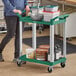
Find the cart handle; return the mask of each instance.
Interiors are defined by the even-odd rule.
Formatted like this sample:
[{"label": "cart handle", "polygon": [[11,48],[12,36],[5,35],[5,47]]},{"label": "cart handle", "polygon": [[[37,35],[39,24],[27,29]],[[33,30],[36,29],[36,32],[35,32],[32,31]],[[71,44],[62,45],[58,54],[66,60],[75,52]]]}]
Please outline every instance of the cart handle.
[{"label": "cart handle", "polygon": [[60,23],[65,23],[66,22],[66,18],[69,17],[69,14],[65,14],[65,15],[58,16],[50,20],[51,25],[54,25]]},{"label": "cart handle", "polygon": [[[15,14],[20,18],[22,18],[22,16],[18,13]],[[26,10],[24,10],[23,9],[22,14],[26,12]]]},{"label": "cart handle", "polygon": [[[15,14],[21,19],[22,17],[23,19],[22,15],[21,15],[18,13]],[[24,10],[23,9],[22,14],[26,12],[26,10]],[[32,12],[31,9],[30,12]]]}]

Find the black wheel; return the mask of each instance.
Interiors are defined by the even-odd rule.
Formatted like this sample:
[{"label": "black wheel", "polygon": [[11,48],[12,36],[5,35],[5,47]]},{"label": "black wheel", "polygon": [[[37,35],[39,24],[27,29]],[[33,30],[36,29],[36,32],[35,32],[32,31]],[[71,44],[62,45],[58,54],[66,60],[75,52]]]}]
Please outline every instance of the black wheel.
[{"label": "black wheel", "polygon": [[19,61],[21,60],[17,61],[17,66],[21,67],[22,64],[26,64],[26,61]]},{"label": "black wheel", "polygon": [[64,68],[65,67],[65,63],[63,63],[65,62],[61,63],[61,67]]},{"label": "black wheel", "polygon": [[48,67],[48,71],[50,74],[53,70],[53,68]]},{"label": "black wheel", "polygon": [[17,61],[17,66],[20,67],[21,67],[22,61]]},{"label": "black wheel", "polygon": [[43,33],[42,32],[42,30],[39,30],[39,34]]}]

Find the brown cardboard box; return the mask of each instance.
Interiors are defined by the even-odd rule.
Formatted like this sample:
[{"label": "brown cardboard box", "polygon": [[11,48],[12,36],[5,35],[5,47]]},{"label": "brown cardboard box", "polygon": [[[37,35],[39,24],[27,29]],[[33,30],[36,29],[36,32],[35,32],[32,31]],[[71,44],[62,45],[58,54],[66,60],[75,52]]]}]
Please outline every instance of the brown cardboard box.
[{"label": "brown cardboard box", "polygon": [[36,48],[36,59],[39,60],[47,61],[47,57],[48,49],[42,49],[38,48],[37,50]]}]

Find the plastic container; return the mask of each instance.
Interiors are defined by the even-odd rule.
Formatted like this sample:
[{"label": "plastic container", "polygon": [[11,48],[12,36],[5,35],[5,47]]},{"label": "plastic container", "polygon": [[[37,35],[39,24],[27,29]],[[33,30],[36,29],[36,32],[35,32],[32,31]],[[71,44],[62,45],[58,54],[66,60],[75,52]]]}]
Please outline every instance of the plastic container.
[{"label": "plastic container", "polygon": [[41,6],[38,8],[37,6],[33,6],[31,9],[31,10],[33,14],[38,13],[43,14],[44,9],[45,8]]},{"label": "plastic container", "polygon": [[59,10],[54,12],[43,11],[44,17],[44,19],[42,20],[49,22],[50,22],[50,19],[52,19],[60,15],[60,11]]},{"label": "plastic container", "polygon": [[[61,45],[56,44],[54,48],[54,61],[56,61],[63,57],[62,54],[62,50],[60,46]],[[48,51],[48,61],[52,60],[49,58],[51,58],[50,55],[50,48]]]},{"label": "plastic container", "polygon": [[32,48],[27,48],[26,51],[26,58],[34,59],[35,57],[35,50]]},{"label": "plastic container", "polygon": [[62,53],[62,50],[60,46],[61,45],[56,44],[54,48],[54,52],[55,56],[54,54],[54,60],[57,60],[61,58],[62,56],[61,51]]}]

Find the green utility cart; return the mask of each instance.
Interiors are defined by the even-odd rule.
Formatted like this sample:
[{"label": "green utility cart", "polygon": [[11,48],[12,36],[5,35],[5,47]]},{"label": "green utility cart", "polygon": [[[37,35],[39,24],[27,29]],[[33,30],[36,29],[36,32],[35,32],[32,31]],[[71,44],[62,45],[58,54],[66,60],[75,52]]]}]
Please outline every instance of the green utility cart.
[{"label": "green utility cart", "polygon": [[[65,67],[66,59],[66,34],[65,36],[66,32],[66,25],[65,27],[66,18],[70,15],[67,14],[56,17],[50,20],[50,22],[46,22],[42,20],[43,21],[33,21],[30,16],[24,17],[20,16],[22,15],[17,14],[19,18],[20,24],[20,51],[19,49],[20,53],[20,56],[17,62],[17,65],[20,66],[21,66],[22,62],[25,62],[23,61],[27,62],[26,61],[31,62],[42,64],[50,66],[48,68],[48,72],[52,72],[53,68],[53,66],[60,63],[61,67],[64,68]],[[33,59],[26,58],[26,54],[24,55],[22,55],[22,22],[28,22],[33,23],[32,28],[32,48],[36,50],[36,24],[44,24],[50,26],[50,41],[49,39],[50,43],[50,61],[44,61]],[[63,30],[64,28],[63,37],[63,57],[60,59],[56,61],[54,61],[54,25],[59,24],[63,23],[62,24],[64,23],[64,27]]]}]

